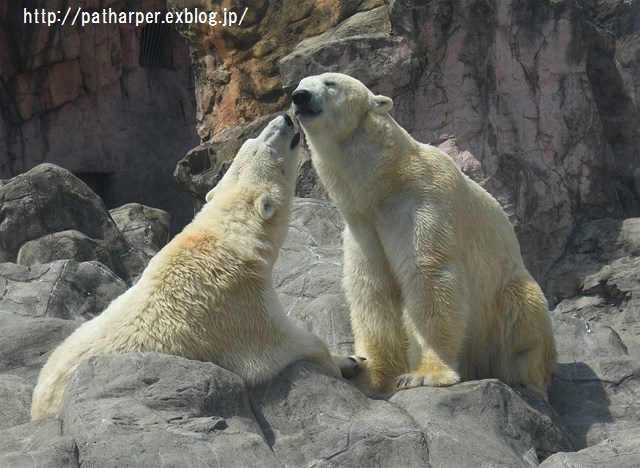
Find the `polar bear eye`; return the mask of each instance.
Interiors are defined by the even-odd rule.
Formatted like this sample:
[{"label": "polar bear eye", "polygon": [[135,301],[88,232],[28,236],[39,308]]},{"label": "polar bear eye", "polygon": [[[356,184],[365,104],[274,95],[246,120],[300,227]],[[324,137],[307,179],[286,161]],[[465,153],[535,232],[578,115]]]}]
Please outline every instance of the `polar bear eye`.
[{"label": "polar bear eye", "polygon": [[323,82],[325,86],[330,87],[334,87],[336,86],[336,82],[327,80]]}]

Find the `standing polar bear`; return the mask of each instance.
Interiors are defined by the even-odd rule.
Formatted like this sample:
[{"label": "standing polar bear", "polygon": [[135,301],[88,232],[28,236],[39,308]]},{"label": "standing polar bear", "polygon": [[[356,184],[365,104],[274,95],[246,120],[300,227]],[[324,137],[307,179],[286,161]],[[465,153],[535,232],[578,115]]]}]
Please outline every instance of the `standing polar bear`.
[{"label": "standing polar bear", "polygon": [[332,357],[325,343],[315,335],[293,325],[286,316],[272,287],[272,269],[287,232],[296,176],[300,138],[288,116],[280,116],[272,121],[257,138],[245,143],[217,187],[207,194],[207,202],[191,223],[153,258],[135,285],[111,303],[102,314],[82,325],[55,350],[41,371],[32,401],[32,420],[57,414],[70,376],[82,360],[97,355],[138,351],[156,351],[215,363],[241,376],[248,385],[256,385],[269,380],[294,361],[307,360],[318,364],[340,377],[340,367],[347,373],[358,370],[354,360],[346,357]]},{"label": "standing polar bear", "polygon": [[306,135],[317,172],[346,221],[344,236],[344,279],[357,355],[366,357],[366,371],[353,380],[367,395],[420,386],[448,386],[465,379],[496,377],[510,385],[525,386],[544,397],[557,359],[547,305],[541,289],[526,270],[512,226],[495,198],[459,170],[450,157],[435,147],[416,142],[389,114],[393,104],[390,98],[374,94],[359,81],[343,74],[328,73],[303,79],[293,94],[293,109]]}]

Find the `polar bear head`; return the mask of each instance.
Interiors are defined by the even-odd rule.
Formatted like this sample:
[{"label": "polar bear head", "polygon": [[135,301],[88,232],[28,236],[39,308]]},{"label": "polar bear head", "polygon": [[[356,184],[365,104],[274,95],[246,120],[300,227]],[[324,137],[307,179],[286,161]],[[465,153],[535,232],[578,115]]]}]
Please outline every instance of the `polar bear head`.
[{"label": "polar bear head", "polygon": [[293,93],[292,98],[292,107],[295,114],[308,136],[318,134],[340,140],[351,135],[368,114],[383,115],[388,113],[393,105],[392,98],[380,95],[375,95],[360,81],[350,76],[338,73],[326,73],[304,78]]},{"label": "polar bear head", "polygon": [[296,132],[291,118],[287,115],[281,115],[272,120],[256,138],[248,139],[241,147],[228,170],[220,181],[206,196],[207,205],[215,201],[222,203],[230,198],[233,203],[238,203],[242,200],[250,200],[262,218],[266,220],[272,218],[279,208],[289,208],[294,192],[298,161],[300,134]]}]

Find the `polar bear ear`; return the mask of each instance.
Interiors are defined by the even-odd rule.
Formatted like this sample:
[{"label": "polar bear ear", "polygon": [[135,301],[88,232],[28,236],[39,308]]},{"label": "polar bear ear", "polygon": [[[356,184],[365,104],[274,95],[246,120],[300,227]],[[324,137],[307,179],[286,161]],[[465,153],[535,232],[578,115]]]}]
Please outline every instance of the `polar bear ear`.
[{"label": "polar bear ear", "polygon": [[207,202],[207,203],[212,199],[214,195],[215,187],[214,187],[206,194],[205,198],[205,202]]},{"label": "polar bear ear", "polygon": [[393,100],[387,96],[379,95],[375,95],[377,96],[372,96],[371,101],[371,111],[376,114],[380,115],[388,113],[392,109],[393,105]]},{"label": "polar bear ear", "polygon": [[265,220],[270,219],[275,214],[276,210],[276,206],[272,198],[268,195],[263,195],[257,200],[256,204],[261,217]]}]

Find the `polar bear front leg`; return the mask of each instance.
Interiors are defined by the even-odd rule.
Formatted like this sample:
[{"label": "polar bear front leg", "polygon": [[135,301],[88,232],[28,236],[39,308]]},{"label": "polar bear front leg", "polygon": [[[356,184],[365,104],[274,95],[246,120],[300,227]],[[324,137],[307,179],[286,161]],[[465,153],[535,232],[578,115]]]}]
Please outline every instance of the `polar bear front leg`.
[{"label": "polar bear front leg", "polygon": [[403,292],[405,299],[405,325],[417,348],[417,355],[411,372],[401,375],[396,380],[396,389],[403,389],[421,386],[449,386],[459,382],[458,361],[466,332],[470,306],[465,301],[465,292],[461,279],[461,273],[454,263],[450,263],[401,276],[409,278],[403,286]]},{"label": "polar bear front leg", "polygon": [[344,284],[350,308],[350,316],[355,345],[355,354],[365,358],[362,372],[350,379],[366,395],[393,392],[396,377],[408,370],[407,343],[402,321],[402,300],[399,286],[393,277],[377,235],[366,225],[357,230],[357,238],[348,227],[344,232],[345,266]]}]

